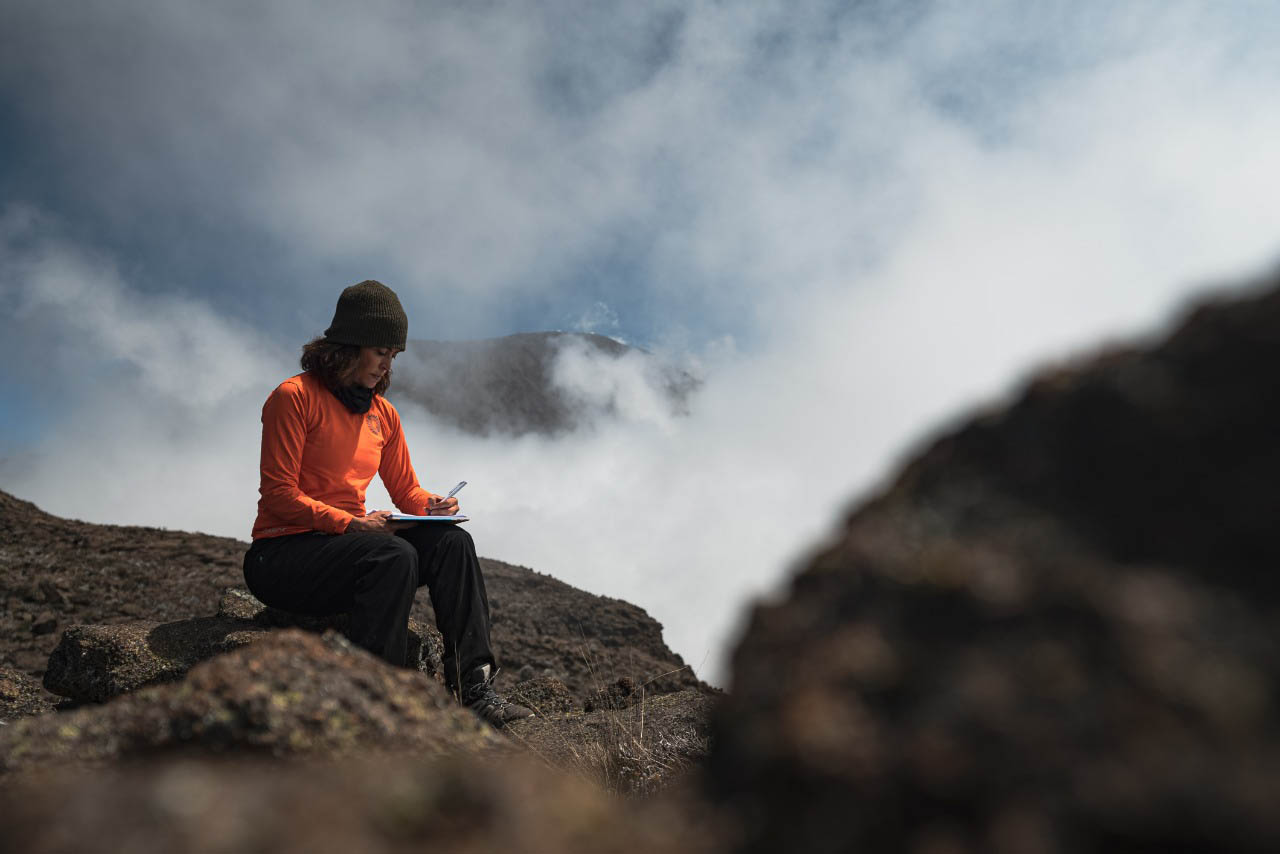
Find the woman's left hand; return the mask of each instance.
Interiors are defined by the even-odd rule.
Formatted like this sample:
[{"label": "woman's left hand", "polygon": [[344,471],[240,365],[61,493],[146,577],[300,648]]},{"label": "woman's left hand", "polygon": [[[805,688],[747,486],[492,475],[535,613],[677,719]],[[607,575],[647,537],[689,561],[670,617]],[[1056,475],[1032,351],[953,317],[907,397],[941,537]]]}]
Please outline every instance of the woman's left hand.
[{"label": "woman's left hand", "polygon": [[459,504],[457,498],[445,498],[436,496],[429,499],[425,515],[442,516],[457,515]]}]

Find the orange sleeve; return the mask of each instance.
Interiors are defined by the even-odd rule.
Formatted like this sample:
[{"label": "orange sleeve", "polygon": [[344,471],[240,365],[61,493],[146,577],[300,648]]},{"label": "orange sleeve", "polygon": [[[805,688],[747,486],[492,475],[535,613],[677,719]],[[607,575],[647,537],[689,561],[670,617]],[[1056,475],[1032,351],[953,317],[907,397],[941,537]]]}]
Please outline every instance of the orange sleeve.
[{"label": "orange sleeve", "polygon": [[298,384],[290,382],[281,385],[269,397],[264,406],[262,416],[263,429],[260,468],[260,492],[263,507],[280,520],[313,530],[336,534],[344,533],[353,515],[345,511],[320,502],[304,494],[299,487],[299,475],[307,433],[306,392]]},{"label": "orange sleeve", "polygon": [[397,411],[388,403],[384,410],[387,427],[386,443],[383,448],[379,469],[379,474],[396,507],[403,513],[425,516],[428,501],[434,494],[422,489],[412,465]]}]

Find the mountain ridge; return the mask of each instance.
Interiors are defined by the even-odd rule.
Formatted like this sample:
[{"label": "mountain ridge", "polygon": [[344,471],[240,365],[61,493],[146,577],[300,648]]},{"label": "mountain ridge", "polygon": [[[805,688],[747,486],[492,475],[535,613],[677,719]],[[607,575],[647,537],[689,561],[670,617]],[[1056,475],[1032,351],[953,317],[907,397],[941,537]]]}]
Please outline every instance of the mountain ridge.
[{"label": "mountain ridge", "polygon": [[[620,397],[641,392],[669,416],[685,414],[700,383],[688,370],[649,352],[598,334],[553,331],[520,333],[494,338],[453,341],[409,340],[405,351],[397,358],[388,397],[393,402],[410,401],[462,431],[479,435],[501,434],[515,436],[534,434],[556,436],[600,424],[619,414]],[[576,358],[587,362],[591,369],[587,376],[567,376],[565,359]]]}]

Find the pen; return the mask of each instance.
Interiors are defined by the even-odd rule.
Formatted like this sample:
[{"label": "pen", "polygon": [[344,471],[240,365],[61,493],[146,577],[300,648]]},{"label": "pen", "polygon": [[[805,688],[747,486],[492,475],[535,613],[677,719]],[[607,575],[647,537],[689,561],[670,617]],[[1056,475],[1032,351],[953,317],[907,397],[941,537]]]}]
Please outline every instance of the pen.
[{"label": "pen", "polygon": [[459,482],[456,486],[451,489],[449,493],[445,496],[445,500],[451,498],[457,493],[465,486],[467,485],[467,481],[464,480]]}]

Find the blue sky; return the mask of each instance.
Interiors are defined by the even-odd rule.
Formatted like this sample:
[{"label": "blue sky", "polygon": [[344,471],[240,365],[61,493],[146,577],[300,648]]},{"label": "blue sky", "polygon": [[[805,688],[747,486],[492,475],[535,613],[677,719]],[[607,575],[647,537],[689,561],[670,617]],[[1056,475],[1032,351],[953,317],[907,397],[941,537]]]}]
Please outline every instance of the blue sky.
[{"label": "blue sky", "polygon": [[[298,344],[326,327],[339,290],[369,276],[391,284],[407,306],[413,338],[468,338],[544,329],[583,329],[613,335],[687,364],[708,379],[689,419],[670,421],[647,395],[640,368],[566,353],[562,381],[576,393],[625,400],[618,423],[584,436],[514,442],[457,437],[422,413],[406,413],[423,479],[467,479],[481,550],[650,607],[687,658],[719,668],[744,601],[778,583],[788,567],[917,442],[968,408],[1006,395],[1033,366],[1079,354],[1107,339],[1157,330],[1191,293],[1241,283],[1275,264],[1280,206],[1279,15],[1271,3],[1092,2],[422,3],[55,3],[9,0],[0,9],[0,299],[0,486],[67,516],[246,535],[253,511],[258,408],[269,389],[292,370]],[[560,490],[554,501],[533,500],[550,482]]]}]

